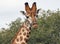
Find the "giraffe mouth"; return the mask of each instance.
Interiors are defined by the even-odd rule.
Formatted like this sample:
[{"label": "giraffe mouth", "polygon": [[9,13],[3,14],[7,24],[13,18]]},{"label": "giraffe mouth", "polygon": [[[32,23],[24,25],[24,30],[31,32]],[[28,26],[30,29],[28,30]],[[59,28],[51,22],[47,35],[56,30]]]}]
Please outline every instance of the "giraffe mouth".
[{"label": "giraffe mouth", "polygon": [[37,24],[37,22],[35,22],[31,25],[33,25]]},{"label": "giraffe mouth", "polygon": [[37,22],[34,22],[32,25],[33,28],[38,28],[38,26]]}]

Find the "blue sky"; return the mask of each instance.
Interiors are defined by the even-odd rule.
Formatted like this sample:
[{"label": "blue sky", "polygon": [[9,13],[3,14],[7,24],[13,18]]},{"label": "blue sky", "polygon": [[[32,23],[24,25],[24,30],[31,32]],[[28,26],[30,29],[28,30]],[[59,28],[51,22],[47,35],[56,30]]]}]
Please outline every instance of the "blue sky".
[{"label": "blue sky", "polygon": [[13,22],[16,18],[21,17],[23,20],[24,17],[19,11],[26,9],[24,7],[24,3],[26,2],[30,3],[29,4],[31,8],[33,2],[36,2],[37,4],[37,8],[41,8],[46,10],[50,9],[51,10],[58,10],[56,9],[60,8],[60,0],[0,0],[0,28],[5,27],[3,28],[7,28],[7,25],[5,25],[11,23],[12,20]]}]

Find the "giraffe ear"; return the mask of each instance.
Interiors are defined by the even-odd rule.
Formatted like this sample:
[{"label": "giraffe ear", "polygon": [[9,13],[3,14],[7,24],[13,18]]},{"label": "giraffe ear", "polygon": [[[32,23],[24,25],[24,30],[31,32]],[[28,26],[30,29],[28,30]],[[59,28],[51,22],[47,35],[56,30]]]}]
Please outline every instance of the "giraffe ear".
[{"label": "giraffe ear", "polygon": [[19,11],[24,15],[27,14],[23,11]]},{"label": "giraffe ear", "polygon": [[32,6],[32,11],[36,12],[37,11],[36,2],[34,2]]},{"label": "giraffe ear", "polygon": [[26,12],[30,11],[30,8],[27,1],[25,4],[25,8]]},{"label": "giraffe ear", "polygon": [[37,11],[37,15],[38,14],[41,9],[38,9]]}]

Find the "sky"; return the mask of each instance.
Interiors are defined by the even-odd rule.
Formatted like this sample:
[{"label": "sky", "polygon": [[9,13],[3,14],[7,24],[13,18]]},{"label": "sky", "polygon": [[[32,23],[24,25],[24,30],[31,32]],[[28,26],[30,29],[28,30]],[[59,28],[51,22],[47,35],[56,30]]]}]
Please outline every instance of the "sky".
[{"label": "sky", "polygon": [[59,8],[60,10],[60,0],[0,0],[0,28],[4,28],[2,27],[7,28],[9,26],[5,25],[11,23],[11,21],[13,21],[17,19],[19,17],[22,19],[24,19],[24,16],[18,11],[22,11],[20,10],[25,11],[25,8],[24,5],[25,7],[24,3],[27,2],[28,2],[30,7],[32,6],[33,2],[36,2],[37,3],[37,7],[38,9],[41,8],[45,10],[49,10],[47,9],[53,10],[57,10]]}]

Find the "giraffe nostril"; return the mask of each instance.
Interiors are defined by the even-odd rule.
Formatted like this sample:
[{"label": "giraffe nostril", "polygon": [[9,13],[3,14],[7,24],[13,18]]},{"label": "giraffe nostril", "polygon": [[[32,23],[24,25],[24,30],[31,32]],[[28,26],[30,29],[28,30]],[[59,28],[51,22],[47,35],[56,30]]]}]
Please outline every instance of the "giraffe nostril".
[{"label": "giraffe nostril", "polygon": [[26,32],[24,32],[23,34],[25,37],[26,33]]}]

